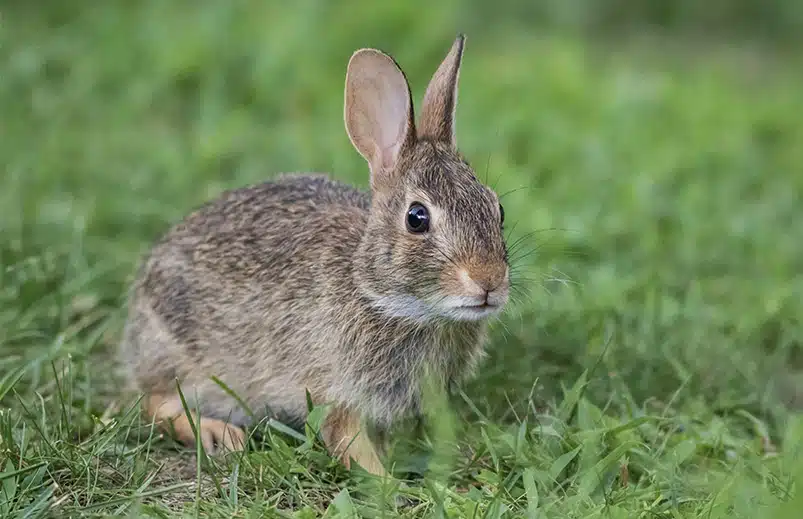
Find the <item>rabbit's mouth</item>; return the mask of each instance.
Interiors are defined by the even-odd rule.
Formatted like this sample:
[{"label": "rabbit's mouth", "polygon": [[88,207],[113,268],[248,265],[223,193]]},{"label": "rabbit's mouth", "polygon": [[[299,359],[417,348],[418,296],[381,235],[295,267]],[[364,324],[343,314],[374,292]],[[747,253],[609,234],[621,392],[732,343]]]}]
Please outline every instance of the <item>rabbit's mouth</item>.
[{"label": "rabbit's mouth", "polygon": [[458,321],[475,321],[484,319],[500,313],[505,305],[507,300],[507,294],[505,290],[483,291],[481,293],[454,295],[448,295],[439,300],[435,305],[439,312],[445,317]]},{"label": "rabbit's mouth", "polygon": [[490,316],[499,312],[501,305],[494,304],[487,301],[481,303],[466,305],[455,306],[449,309],[449,314],[459,320],[479,320]]},{"label": "rabbit's mouth", "polygon": [[458,306],[457,308],[466,310],[483,311],[496,309],[499,306],[486,301],[478,304]]}]

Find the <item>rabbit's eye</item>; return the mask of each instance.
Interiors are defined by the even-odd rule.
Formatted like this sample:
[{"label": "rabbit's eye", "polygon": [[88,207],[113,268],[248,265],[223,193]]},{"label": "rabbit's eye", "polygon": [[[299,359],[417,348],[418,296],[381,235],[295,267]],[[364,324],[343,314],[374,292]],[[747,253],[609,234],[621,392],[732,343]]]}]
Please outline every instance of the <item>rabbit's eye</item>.
[{"label": "rabbit's eye", "polygon": [[419,203],[413,203],[408,210],[406,220],[407,231],[414,233],[422,233],[429,230],[429,213],[426,207]]},{"label": "rabbit's eye", "polygon": [[500,219],[500,224],[503,225],[504,223],[505,218],[505,214],[503,206],[500,204],[499,203]]}]

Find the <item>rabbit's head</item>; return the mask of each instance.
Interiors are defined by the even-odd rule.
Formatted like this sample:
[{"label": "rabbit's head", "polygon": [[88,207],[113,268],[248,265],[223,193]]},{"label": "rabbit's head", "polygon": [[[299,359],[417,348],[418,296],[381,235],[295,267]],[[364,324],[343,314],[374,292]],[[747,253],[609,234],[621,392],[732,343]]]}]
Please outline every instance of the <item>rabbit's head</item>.
[{"label": "rabbit's head", "polygon": [[363,49],[354,53],[348,65],[345,93],[345,123],[351,142],[369,164],[372,204],[363,239],[355,260],[359,287],[374,306],[393,316],[426,321],[441,319],[460,321],[476,321],[500,312],[508,300],[509,286],[507,252],[503,231],[504,211],[495,192],[480,182],[471,167],[460,155],[456,147],[454,125],[458,79],[465,38],[460,35],[434,75],[425,93],[419,121],[416,127],[410,91],[405,75],[391,57],[375,49]]}]

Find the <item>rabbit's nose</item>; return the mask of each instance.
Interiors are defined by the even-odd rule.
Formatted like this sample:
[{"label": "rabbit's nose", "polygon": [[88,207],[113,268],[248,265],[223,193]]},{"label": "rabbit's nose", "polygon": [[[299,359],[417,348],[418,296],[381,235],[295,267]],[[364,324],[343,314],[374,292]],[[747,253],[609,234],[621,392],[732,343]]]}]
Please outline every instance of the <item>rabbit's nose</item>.
[{"label": "rabbit's nose", "polygon": [[487,265],[479,265],[465,269],[464,280],[469,282],[481,290],[486,297],[490,293],[495,291],[503,286],[507,278],[507,266]]},{"label": "rabbit's nose", "polygon": [[501,280],[497,280],[489,277],[479,277],[479,279],[471,276],[472,281],[487,294],[491,292],[498,288],[501,283]]}]

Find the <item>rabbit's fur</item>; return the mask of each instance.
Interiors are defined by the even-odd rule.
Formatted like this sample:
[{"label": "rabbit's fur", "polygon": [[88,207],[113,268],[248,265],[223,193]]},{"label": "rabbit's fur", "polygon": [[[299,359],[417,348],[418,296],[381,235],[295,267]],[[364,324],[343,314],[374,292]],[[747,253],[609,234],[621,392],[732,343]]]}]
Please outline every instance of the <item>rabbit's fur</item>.
[{"label": "rabbit's fur", "polygon": [[[321,429],[325,443],[347,466],[352,458],[372,473],[385,473],[373,444],[360,430],[366,421],[384,429],[398,418],[419,412],[421,374],[425,369],[444,384],[470,376],[483,353],[487,318],[500,312],[508,300],[507,252],[501,225],[503,217],[497,194],[482,184],[456,150],[453,121],[464,38],[460,36],[428,85],[417,129],[407,80],[392,58],[374,49],[357,50],[348,63],[345,94],[345,123],[350,140],[370,165],[370,194],[318,175],[286,175],[266,183],[229,191],[188,216],[156,244],[142,266],[134,286],[121,350],[134,387],[145,394],[145,412],[187,444],[195,439],[175,388],[178,381],[191,409],[200,408],[199,436],[206,448],[242,448],[249,416],[214,380],[215,376],[233,390],[259,418],[268,414],[295,426],[303,425],[307,414],[306,391],[316,404],[333,404]],[[408,209],[415,202],[428,208],[430,230],[417,234],[407,229]]]}]

